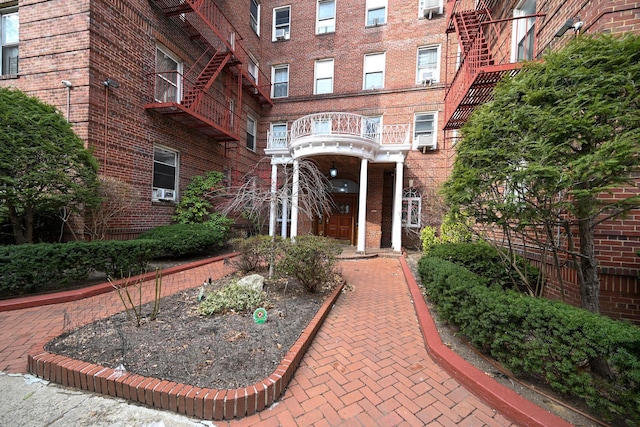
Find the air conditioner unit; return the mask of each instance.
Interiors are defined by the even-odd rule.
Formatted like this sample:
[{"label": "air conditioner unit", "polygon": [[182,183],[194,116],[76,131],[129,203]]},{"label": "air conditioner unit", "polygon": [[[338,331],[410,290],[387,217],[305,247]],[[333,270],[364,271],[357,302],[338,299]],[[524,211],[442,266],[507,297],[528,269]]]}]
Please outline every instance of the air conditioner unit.
[{"label": "air conditioner unit", "polygon": [[174,200],[175,193],[174,190],[168,189],[155,189],[156,197],[156,199],[161,200]]},{"label": "air conditioner unit", "polygon": [[284,40],[286,37],[286,33],[285,29],[281,28],[275,30],[275,38],[278,40]]},{"label": "air conditioner unit", "polygon": [[431,70],[425,70],[421,71],[419,76],[419,80],[421,84],[426,86],[427,84],[431,85],[433,83],[434,79],[434,72]]},{"label": "air conditioner unit", "polygon": [[440,14],[443,12],[441,4],[441,0],[423,0],[422,7],[422,15],[426,18],[431,19],[433,14]]},{"label": "air conditioner unit", "polygon": [[434,150],[438,147],[433,133],[428,133],[426,134],[421,134],[417,136],[417,148],[423,150],[423,153],[429,150]]}]

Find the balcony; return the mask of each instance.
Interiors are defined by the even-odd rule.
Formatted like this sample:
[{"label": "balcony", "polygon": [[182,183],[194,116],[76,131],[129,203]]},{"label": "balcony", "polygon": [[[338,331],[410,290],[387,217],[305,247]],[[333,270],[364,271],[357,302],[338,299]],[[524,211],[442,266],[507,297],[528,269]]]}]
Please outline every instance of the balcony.
[{"label": "balcony", "polygon": [[[457,37],[459,56],[446,55],[455,59],[455,64],[451,60],[448,66],[458,68],[445,95],[445,123],[444,130],[458,129],[464,125],[476,107],[491,100],[496,84],[507,75],[512,76],[518,73],[525,61],[533,60],[538,56],[536,30],[542,15],[536,14],[522,14],[516,17],[512,16],[500,19],[493,19],[491,9],[496,4],[496,0],[449,0],[447,7],[449,18],[447,33],[455,33]],[[513,9],[506,12],[513,15]]]},{"label": "balcony", "polygon": [[203,89],[197,83],[186,78],[182,74],[175,72],[166,72],[164,73],[155,73],[148,75],[148,93],[154,94],[154,98],[144,105],[145,109],[164,115],[168,115],[173,119],[192,129],[195,129],[217,141],[238,141],[240,137],[240,129],[241,117],[234,113],[231,108],[231,104],[223,102],[225,96],[211,88]]},{"label": "balcony", "polygon": [[405,153],[411,149],[410,134],[410,124],[381,125],[367,117],[351,113],[337,112],[329,112],[308,115],[295,120],[288,132],[278,131],[268,133],[267,149],[265,151],[266,155],[296,158],[308,157],[318,155],[344,155],[362,158],[372,161],[392,161],[391,156]]}]

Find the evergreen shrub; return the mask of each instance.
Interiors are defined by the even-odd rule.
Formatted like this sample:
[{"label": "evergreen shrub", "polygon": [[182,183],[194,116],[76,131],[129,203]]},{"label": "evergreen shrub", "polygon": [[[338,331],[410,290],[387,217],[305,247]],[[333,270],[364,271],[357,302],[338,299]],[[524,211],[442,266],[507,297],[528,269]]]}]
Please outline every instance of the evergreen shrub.
[{"label": "evergreen shrub", "polygon": [[[503,290],[501,286],[468,270],[464,267],[440,258],[423,256],[419,263],[419,274],[426,293],[444,319],[460,328],[460,333],[468,338],[473,345],[503,364],[517,375],[541,381],[560,393],[579,398],[605,418],[630,425],[640,425],[640,327],[617,321],[556,301],[533,297],[510,290]],[[611,375],[607,378],[598,375],[589,369],[589,361],[606,360],[611,370]]]}]

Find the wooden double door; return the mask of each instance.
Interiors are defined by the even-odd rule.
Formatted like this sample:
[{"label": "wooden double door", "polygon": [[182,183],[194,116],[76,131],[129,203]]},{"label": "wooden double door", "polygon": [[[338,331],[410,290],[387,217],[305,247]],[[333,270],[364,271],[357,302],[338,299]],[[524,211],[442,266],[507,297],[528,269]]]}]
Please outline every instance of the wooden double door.
[{"label": "wooden double door", "polygon": [[325,213],[323,220],[325,236],[339,240],[352,245],[356,244],[356,228],[357,194],[333,194],[334,207],[329,214]]}]

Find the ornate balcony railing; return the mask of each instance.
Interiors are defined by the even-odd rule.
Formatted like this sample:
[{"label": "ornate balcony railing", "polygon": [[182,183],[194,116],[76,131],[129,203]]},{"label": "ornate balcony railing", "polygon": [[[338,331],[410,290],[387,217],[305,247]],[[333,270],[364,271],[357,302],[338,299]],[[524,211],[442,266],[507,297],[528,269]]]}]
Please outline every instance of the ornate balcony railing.
[{"label": "ornate balcony railing", "polygon": [[[356,114],[341,112],[328,112],[309,115],[300,118],[293,122],[290,131],[269,131],[267,135],[268,139],[267,146],[268,151],[281,153],[302,145],[309,145],[316,144],[320,147],[325,147],[334,144],[341,144],[358,149],[365,148],[372,152],[387,147],[399,148],[403,147],[407,148],[410,144],[410,125],[406,124],[380,125],[378,121]],[[318,148],[318,154],[323,153],[323,148]]]}]

